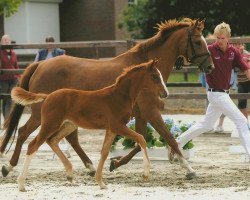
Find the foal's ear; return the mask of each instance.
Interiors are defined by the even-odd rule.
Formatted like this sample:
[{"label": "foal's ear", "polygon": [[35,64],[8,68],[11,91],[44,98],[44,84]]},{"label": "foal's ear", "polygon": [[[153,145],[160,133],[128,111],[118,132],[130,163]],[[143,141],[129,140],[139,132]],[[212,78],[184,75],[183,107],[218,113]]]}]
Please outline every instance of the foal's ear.
[{"label": "foal's ear", "polygon": [[153,69],[156,65],[158,63],[158,59],[152,59],[154,60],[150,61],[148,69],[151,71],[152,69],[153,71]]}]

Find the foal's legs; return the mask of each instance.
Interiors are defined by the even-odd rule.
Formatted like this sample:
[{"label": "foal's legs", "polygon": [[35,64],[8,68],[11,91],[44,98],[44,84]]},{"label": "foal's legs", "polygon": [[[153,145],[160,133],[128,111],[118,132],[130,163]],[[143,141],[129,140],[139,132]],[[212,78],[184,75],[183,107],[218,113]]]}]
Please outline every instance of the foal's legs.
[{"label": "foal's legs", "polygon": [[144,137],[138,133],[130,129],[126,126],[122,126],[115,130],[113,131],[117,133],[119,133],[118,134],[132,139],[138,143],[143,152],[143,157],[144,175],[144,179],[147,180],[149,175],[150,164],[148,155],[147,150],[147,145],[146,141]]},{"label": "foal's legs", "polygon": [[[188,163],[183,157],[180,151],[177,143],[170,132],[167,128],[161,116],[160,109],[159,105],[162,106],[160,101],[152,95],[150,95],[150,91],[143,92],[145,93],[140,93],[139,97],[137,101],[137,105],[134,108],[136,115],[136,131],[143,135],[145,139],[146,133],[146,122],[148,121],[154,128],[164,139],[178,156],[179,159],[181,163],[181,166],[185,168],[187,171],[187,178],[191,178],[195,176],[195,172],[194,171]],[[136,153],[140,151],[140,147],[136,146],[129,154],[123,157],[118,161],[118,160],[111,161],[110,169],[111,171],[120,166],[129,162]],[[142,96],[145,95],[147,96]]]},{"label": "foal's legs", "polygon": [[104,183],[102,179],[102,172],[105,161],[106,160],[108,155],[113,141],[116,135],[117,134],[112,133],[110,130],[106,130],[106,132],[102,148],[101,153],[101,157],[99,162],[98,165],[96,172],[96,181],[102,190],[103,189],[107,189],[107,187]]},{"label": "foal's legs", "polygon": [[[22,147],[23,144],[27,139],[30,134],[38,128],[41,122],[40,117],[40,109],[38,113],[36,109],[32,109],[32,113],[29,119],[23,127],[19,128],[17,140],[14,152],[10,160],[8,165],[3,165],[2,168],[2,174],[5,178],[13,168],[17,165]],[[95,172],[95,169],[92,162],[83,150],[80,145],[79,142],[77,135],[77,131],[73,131],[73,132],[68,134],[68,136],[66,136],[66,138],[83,162],[86,167],[90,169],[89,175],[93,176]]]},{"label": "foal's legs", "polygon": [[[110,165],[110,171],[112,171],[117,168],[128,163],[137,153],[141,151],[141,149],[139,145],[137,144],[133,150],[119,160],[117,159],[112,159]],[[146,134],[147,122],[139,117],[136,117],[136,121],[135,126],[136,132],[137,132],[141,134],[146,138],[144,134]]]},{"label": "foal's legs", "polygon": [[46,141],[47,137],[42,137],[39,135],[41,131],[40,131],[38,135],[29,143],[28,148],[25,159],[22,172],[20,174],[18,177],[18,183],[19,191],[23,191],[22,192],[26,191],[25,188],[25,181],[28,171],[28,170],[31,160],[34,156],[39,147]]},{"label": "foal's legs", "polygon": [[83,150],[79,143],[77,129],[73,131],[73,132],[66,136],[67,141],[68,141],[73,148],[81,159],[87,169],[88,168],[90,170],[89,173],[90,176],[94,176],[95,174],[95,167],[94,167],[92,162],[87,155]]},{"label": "foal's legs", "polygon": [[[73,178],[73,172],[72,165],[61,150],[58,145],[59,141],[65,137],[69,136],[68,134],[73,135],[73,133],[76,133],[75,136],[76,139],[78,139],[77,136],[77,126],[72,123],[68,121],[67,121],[63,123],[58,132],[48,139],[47,142],[60,159],[64,165],[67,175],[67,179],[71,181]],[[90,170],[89,174],[92,175],[96,174],[95,173],[95,169],[91,161],[87,163],[86,162],[84,159],[83,161],[85,165],[87,169],[88,167]],[[70,140],[74,139],[74,138],[70,136]],[[83,152],[86,156],[87,160],[88,158],[84,151]],[[82,148],[79,149],[82,150]],[[80,147],[79,143],[78,144]]]},{"label": "foal's legs", "polygon": [[[63,120],[58,118],[54,123],[48,123],[44,122],[44,126],[42,123],[41,128],[37,136],[29,143],[24,164],[23,169],[18,178],[18,183],[20,192],[21,191],[25,191],[25,181],[30,163],[32,158],[35,154],[35,153],[42,144],[52,136],[60,130],[60,124],[63,123],[59,121]],[[48,118],[47,121],[49,121]]]},{"label": "foal's legs", "polygon": [[62,138],[63,139],[68,134],[77,129],[77,125],[76,127],[73,123],[65,121],[61,126],[59,130],[48,139],[47,138],[47,142],[51,148],[57,155],[59,157],[65,168],[65,170],[67,174],[67,179],[70,181],[74,180],[73,179],[73,168],[71,163],[61,150],[58,145],[58,144]]}]

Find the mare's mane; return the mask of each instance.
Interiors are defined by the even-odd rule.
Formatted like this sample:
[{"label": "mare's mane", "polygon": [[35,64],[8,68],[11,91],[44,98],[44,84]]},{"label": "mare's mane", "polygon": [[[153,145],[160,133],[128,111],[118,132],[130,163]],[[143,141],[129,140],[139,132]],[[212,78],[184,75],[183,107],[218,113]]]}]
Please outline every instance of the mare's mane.
[{"label": "mare's mane", "polygon": [[179,21],[175,19],[170,20],[162,22],[159,24],[157,24],[157,27],[158,31],[155,36],[152,37],[143,42],[140,43],[133,47],[130,51],[135,52],[149,50],[156,47],[161,45],[164,41],[165,42],[168,37],[175,31],[184,27],[189,27],[194,25],[196,21],[188,18],[185,18]]}]

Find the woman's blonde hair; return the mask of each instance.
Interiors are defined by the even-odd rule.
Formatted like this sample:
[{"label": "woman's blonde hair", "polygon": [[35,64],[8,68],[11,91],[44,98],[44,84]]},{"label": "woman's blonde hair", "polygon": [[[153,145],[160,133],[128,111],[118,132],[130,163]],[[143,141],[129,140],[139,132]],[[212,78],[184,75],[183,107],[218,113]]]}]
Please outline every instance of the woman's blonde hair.
[{"label": "woman's blonde hair", "polygon": [[215,27],[214,31],[214,35],[224,34],[228,36],[229,37],[231,37],[231,29],[229,25],[230,24],[228,24],[224,22],[223,22],[219,24]]}]

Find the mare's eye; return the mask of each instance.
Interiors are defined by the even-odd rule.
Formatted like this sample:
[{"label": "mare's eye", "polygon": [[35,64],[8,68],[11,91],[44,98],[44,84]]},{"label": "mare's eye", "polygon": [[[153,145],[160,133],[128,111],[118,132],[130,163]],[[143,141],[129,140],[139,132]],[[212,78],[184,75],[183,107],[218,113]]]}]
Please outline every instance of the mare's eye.
[{"label": "mare's eye", "polygon": [[197,41],[194,43],[198,46],[202,45],[201,44],[201,41]]}]

